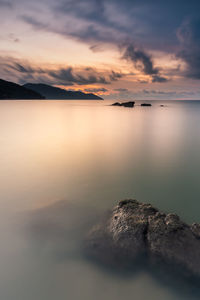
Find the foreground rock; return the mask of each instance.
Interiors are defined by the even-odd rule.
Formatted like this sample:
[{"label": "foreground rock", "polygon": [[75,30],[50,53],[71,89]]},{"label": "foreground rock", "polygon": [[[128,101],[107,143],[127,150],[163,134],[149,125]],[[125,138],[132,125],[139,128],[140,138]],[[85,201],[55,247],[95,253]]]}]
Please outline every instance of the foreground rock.
[{"label": "foreground rock", "polygon": [[191,277],[200,278],[200,224],[194,224],[190,226],[186,224],[175,214],[166,214],[159,211],[151,205],[137,202],[136,200],[123,200],[113,210],[102,223],[93,228],[87,237],[86,246],[87,255],[107,265],[114,267],[137,267],[139,261],[143,261],[146,264],[154,265],[162,264],[173,271],[178,271],[186,277]]},{"label": "foreground rock", "polygon": [[116,102],[111,105],[113,106],[117,106],[130,107],[134,107],[135,103],[134,101],[129,101],[131,102],[121,102],[123,103]]}]

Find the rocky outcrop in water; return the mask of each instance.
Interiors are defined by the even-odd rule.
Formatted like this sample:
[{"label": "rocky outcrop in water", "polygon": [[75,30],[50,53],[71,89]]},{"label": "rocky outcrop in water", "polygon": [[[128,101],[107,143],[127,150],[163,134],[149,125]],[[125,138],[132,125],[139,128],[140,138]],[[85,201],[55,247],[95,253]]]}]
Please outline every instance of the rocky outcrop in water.
[{"label": "rocky outcrop in water", "polygon": [[190,226],[185,223],[175,214],[166,214],[159,211],[150,204],[139,203],[137,200],[123,200],[113,210],[104,221],[92,229],[87,238],[86,243],[86,247],[87,255],[107,265],[115,267],[135,268],[140,260],[153,266],[160,264],[164,265],[169,269],[178,271],[187,277],[193,276],[200,279],[200,224],[194,224]]},{"label": "rocky outcrop in water", "polygon": [[149,107],[153,105],[150,103],[142,103],[141,106],[145,107]]},{"label": "rocky outcrop in water", "polygon": [[130,101],[128,102],[121,102],[123,103],[116,102],[111,105],[113,106],[117,106],[130,107],[134,107],[135,103],[134,101]]}]

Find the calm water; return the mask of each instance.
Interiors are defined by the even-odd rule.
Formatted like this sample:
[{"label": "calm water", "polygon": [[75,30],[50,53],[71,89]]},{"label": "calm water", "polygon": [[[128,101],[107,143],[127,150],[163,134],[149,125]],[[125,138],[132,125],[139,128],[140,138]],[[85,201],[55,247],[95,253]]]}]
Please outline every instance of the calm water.
[{"label": "calm water", "polygon": [[57,101],[0,101],[0,234],[1,238],[0,257],[0,300],[95,300],[144,299],[163,300],[192,299],[192,295],[184,295],[159,281],[146,272],[127,277],[110,272],[91,262],[84,259],[80,249],[81,241],[88,229],[105,210],[112,207],[121,199],[131,197],[146,202],[150,202],[166,212],[176,212],[187,222],[200,221],[200,102],[165,102],[166,107],[160,107],[160,102],[154,102],[151,108],[137,106],[133,109],[107,106],[109,102]]}]

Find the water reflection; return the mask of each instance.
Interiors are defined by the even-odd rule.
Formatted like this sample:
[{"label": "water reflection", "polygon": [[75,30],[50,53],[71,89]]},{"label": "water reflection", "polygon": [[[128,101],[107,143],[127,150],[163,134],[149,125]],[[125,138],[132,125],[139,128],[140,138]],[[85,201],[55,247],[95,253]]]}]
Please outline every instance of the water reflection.
[{"label": "water reflection", "polygon": [[35,247],[37,241],[37,246],[39,250],[44,250],[50,255],[56,255],[59,259],[63,258],[70,259],[76,259],[80,256],[82,244],[85,237],[90,228],[91,228],[100,217],[99,212],[93,208],[87,205],[74,203],[70,201],[66,201],[62,200],[48,206],[43,207],[26,214],[27,221],[25,222],[26,228],[27,238],[30,237],[33,239],[33,247]]},{"label": "water reflection", "polygon": [[80,245],[85,232],[106,210],[113,207],[120,199],[135,198],[143,202],[149,202],[160,209],[169,212],[177,212],[186,222],[200,221],[200,206],[199,202],[200,188],[199,182],[200,162],[199,158],[200,144],[199,136],[200,124],[200,103],[169,102],[163,109],[156,102],[150,109],[137,106],[133,109],[107,106],[106,103],[58,101],[1,101],[0,106],[0,126],[1,130],[0,141],[0,189],[1,193],[0,206],[0,230],[1,238],[0,261],[0,300],[33,300],[37,299],[48,300],[60,299],[87,300],[149,299],[176,300],[188,299],[188,293],[184,296],[178,294],[168,285],[164,285],[145,269],[134,276],[120,276],[115,271],[114,275],[82,257]]}]

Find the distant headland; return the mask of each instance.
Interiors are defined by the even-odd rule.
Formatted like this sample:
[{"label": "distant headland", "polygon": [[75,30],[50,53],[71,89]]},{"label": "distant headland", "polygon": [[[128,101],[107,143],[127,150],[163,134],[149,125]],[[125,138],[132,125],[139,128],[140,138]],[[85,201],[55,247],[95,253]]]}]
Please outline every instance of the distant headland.
[{"label": "distant headland", "polygon": [[80,91],[71,91],[52,86],[45,84],[37,83],[39,84],[36,84],[28,83],[24,85],[24,87],[34,91],[41,94],[42,95],[47,99],[55,99],[71,100],[75,99],[86,100],[103,100],[102,98],[94,94],[90,93],[84,93]]},{"label": "distant headland", "polygon": [[4,100],[5,99],[9,100],[16,99],[45,99],[45,97],[38,93],[25,87],[19,85],[15,83],[7,81],[0,79],[0,100]]},{"label": "distant headland", "polygon": [[39,84],[41,83],[36,84],[30,83],[24,84],[23,86],[18,84],[0,79],[0,100],[8,100],[27,99],[34,100],[32,99],[39,100],[37,99],[66,100],[103,100],[103,98],[91,93],[84,93],[80,91],[69,91],[59,88],[44,84]]}]

